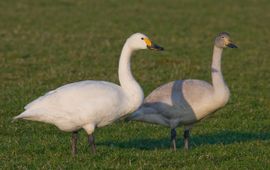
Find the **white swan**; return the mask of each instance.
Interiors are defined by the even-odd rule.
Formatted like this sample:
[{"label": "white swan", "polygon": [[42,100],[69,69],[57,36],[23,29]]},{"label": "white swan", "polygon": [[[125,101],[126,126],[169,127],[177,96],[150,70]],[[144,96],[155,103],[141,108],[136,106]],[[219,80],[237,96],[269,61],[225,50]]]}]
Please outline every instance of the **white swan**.
[{"label": "white swan", "polygon": [[215,38],[212,65],[212,85],[204,81],[198,80],[179,80],[168,83],[154,90],[144,101],[143,105],[135,112],[126,119],[129,120],[135,120],[159,124],[167,126],[171,128],[171,137],[173,150],[176,150],[176,126],[185,125],[184,138],[184,145],[187,150],[188,146],[189,131],[193,124],[211,113],[224,106],[228,101],[230,93],[228,88],[223,79],[221,68],[221,59],[223,48],[229,47],[232,48],[237,48],[231,41],[228,33],[222,32]]},{"label": "white swan", "polygon": [[77,82],[65,85],[47,93],[27,105],[24,112],[13,118],[16,119],[24,119],[49,123],[53,124],[63,131],[72,132],[72,153],[76,155],[77,131],[82,128],[88,133],[88,140],[93,152],[95,152],[95,146],[93,134],[95,128],[107,125],[127,114],[134,111],[142,104],[144,95],[140,86],[134,78],[131,72],[130,65],[130,59],[133,52],[142,49],[147,49],[163,50],[163,48],[156,45],[151,42],[148,37],[140,33],[136,33],[129,37],[125,43],[122,50],[119,63],[119,68],[118,73],[121,86],[105,81],[96,81],[90,80]]}]

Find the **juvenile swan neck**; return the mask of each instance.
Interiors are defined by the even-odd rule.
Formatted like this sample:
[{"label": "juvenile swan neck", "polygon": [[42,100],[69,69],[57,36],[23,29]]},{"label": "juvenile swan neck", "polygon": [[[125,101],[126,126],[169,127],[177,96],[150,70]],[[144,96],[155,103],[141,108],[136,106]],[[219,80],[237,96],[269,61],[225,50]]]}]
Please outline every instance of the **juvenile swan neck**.
[{"label": "juvenile swan neck", "polygon": [[227,97],[229,94],[229,90],[223,78],[222,72],[221,69],[221,61],[223,49],[218,47],[214,46],[213,54],[212,65],[212,81],[214,89],[216,95],[220,97]]},{"label": "juvenile swan neck", "polygon": [[130,109],[129,111],[131,112],[135,110],[140,106],[143,101],[144,94],[140,86],[136,80],[134,78],[131,72],[130,63],[131,56],[133,52],[133,50],[129,47],[127,43],[126,42],[122,50],[119,63],[119,69],[118,71],[120,84],[123,90],[127,96],[129,101],[130,107],[129,105]]},{"label": "juvenile swan neck", "polygon": [[221,69],[221,60],[223,49],[218,47],[214,46],[213,52],[212,63],[212,76],[216,74],[214,73],[220,73],[221,77],[222,76]]}]

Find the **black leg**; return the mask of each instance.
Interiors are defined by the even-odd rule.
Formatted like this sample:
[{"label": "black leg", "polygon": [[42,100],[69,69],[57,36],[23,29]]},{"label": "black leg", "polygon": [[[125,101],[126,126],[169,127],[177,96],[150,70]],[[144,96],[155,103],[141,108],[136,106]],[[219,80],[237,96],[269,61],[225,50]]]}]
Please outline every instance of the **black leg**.
[{"label": "black leg", "polygon": [[77,143],[78,135],[78,131],[74,131],[73,133],[72,131],[72,140],[71,138],[72,144],[72,154],[73,156],[77,154]]},{"label": "black leg", "polygon": [[184,147],[187,151],[189,148],[189,138],[190,134],[189,130],[184,130],[184,136],[183,134],[184,140]]},{"label": "black leg", "polygon": [[95,140],[93,134],[90,134],[88,137],[88,141],[90,146],[91,146],[92,153],[95,154],[96,152]]},{"label": "black leg", "polygon": [[172,148],[175,152],[176,150],[176,136],[177,134],[175,129],[171,129],[171,136]]}]

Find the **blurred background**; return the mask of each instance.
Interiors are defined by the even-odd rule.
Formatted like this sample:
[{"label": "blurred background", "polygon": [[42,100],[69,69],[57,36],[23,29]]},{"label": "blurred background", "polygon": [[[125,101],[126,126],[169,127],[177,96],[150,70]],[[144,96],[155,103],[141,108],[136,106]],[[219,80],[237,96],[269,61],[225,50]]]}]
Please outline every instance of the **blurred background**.
[{"label": "blurred background", "polygon": [[[79,168],[86,169],[177,169],[181,168],[186,169],[227,169],[231,168],[258,169],[269,169],[270,161],[270,111],[270,66],[269,46],[270,42],[270,0],[228,0],[224,1],[206,0],[202,1],[192,0],[140,0],[136,1],[122,0],[56,0],[9,0],[0,2],[0,142],[0,169],[74,169]],[[127,38],[133,33],[138,32],[146,33],[151,40],[166,48],[164,52],[137,51],[132,60],[132,72],[144,90],[146,96],[157,87],[172,80],[193,78],[205,80],[211,82],[210,68],[212,57],[213,40],[218,33],[223,31],[230,32],[232,40],[240,47],[235,50],[228,49],[223,53],[222,68],[224,77],[231,91],[231,97],[227,106],[195,126],[191,133],[191,150],[187,153],[183,150],[182,133],[182,127],[178,128],[178,152],[170,151],[169,129],[160,126],[135,122],[128,123],[120,121],[108,126],[96,130],[97,155],[89,153],[85,132],[81,130],[78,149],[79,153],[75,158],[70,155],[70,134],[59,131],[56,127],[47,124],[27,121],[19,121],[11,124],[12,117],[19,114],[27,103],[49,91],[67,83],[88,79],[112,81],[118,84],[118,62],[122,46]]]}]

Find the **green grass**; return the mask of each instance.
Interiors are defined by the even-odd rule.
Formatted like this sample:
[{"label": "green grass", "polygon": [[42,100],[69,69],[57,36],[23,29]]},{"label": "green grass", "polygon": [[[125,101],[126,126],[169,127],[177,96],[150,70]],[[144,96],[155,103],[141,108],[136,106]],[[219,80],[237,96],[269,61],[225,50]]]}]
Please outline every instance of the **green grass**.
[{"label": "green grass", "polygon": [[[143,1],[113,0],[75,0],[40,0],[36,1],[26,0],[19,1],[11,0],[2,0],[0,4],[0,155],[0,169],[187,169],[270,169],[270,59],[269,55],[270,33],[270,0],[238,0],[218,1],[214,0],[197,1],[193,0],[147,0]],[[120,121],[95,131],[98,154],[94,155],[89,153],[85,131],[80,132],[78,148],[79,152],[75,158],[70,155],[70,134],[59,131],[56,127],[42,123],[27,121],[19,121],[11,123],[12,117],[23,111],[23,107],[32,100],[48,91],[67,83],[89,79],[105,80],[118,83],[117,71],[119,55],[125,39],[134,32],[143,32],[156,42],[165,47],[166,51],[161,53],[146,51],[137,52],[132,61],[132,69],[135,76],[142,86],[146,95],[161,84],[177,79],[194,78],[210,81],[210,69],[213,41],[214,36],[221,31],[229,31],[233,39],[240,48],[235,50],[227,49],[224,53],[222,65],[225,79],[231,90],[231,97],[228,105],[200,123],[196,124],[192,131],[191,138],[191,150],[187,152],[183,151],[182,128],[178,128],[178,152],[172,152],[169,148],[169,129],[161,126],[135,122],[127,123]]]}]

